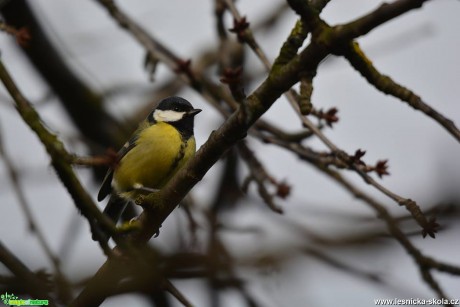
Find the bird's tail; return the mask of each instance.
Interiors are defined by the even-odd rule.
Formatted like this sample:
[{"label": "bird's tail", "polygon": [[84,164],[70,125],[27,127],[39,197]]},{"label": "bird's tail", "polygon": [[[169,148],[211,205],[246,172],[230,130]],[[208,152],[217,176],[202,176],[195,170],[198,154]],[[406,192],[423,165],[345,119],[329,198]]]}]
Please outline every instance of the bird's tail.
[{"label": "bird's tail", "polygon": [[[115,194],[111,194],[110,198],[103,212],[106,215],[116,224],[120,218],[128,203],[128,201],[122,198]],[[93,234],[92,238],[96,241],[98,237],[102,239],[106,242],[110,239],[110,233],[100,225],[96,223],[96,227],[93,230]]]}]

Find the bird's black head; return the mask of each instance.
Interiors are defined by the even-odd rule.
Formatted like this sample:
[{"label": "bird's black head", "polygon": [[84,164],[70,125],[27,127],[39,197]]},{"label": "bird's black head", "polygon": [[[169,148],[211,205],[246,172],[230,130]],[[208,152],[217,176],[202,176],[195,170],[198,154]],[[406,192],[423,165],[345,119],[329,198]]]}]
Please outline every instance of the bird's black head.
[{"label": "bird's black head", "polygon": [[173,96],[164,99],[160,101],[157,107],[157,109],[162,110],[172,110],[180,112],[185,112],[190,110],[194,108],[193,107],[189,101],[183,98],[177,96]]},{"label": "bird's black head", "polygon": [[149,121],[153,123],[158,122],[165,122],[177,128],[181,135],[186,139],[193,135],[194,116],[201,112],[201,109],[194,109],[190,102],[183,98],[174,96],[163,99],[157,107],[149,116]]}]

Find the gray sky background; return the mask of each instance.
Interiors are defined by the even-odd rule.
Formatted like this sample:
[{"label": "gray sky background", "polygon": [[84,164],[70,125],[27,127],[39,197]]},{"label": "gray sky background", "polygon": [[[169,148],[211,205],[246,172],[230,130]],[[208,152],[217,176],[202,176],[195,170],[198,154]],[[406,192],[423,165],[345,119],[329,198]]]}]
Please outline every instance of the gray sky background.
[{"label": "gray sky background", "polygon": [[[332,268],[315,259],[297,255],[299,247],[306,245],[309,239],[292,233],[289,223],[332,237],[364,231],[375,223],[373,212],[308,165],[299,165],[297,158],[274,147],[253,142],[252,147],[271,173],[281,179],[285,178],[293,187],[293,195],[286,201],[279,201],[287,213],[277,217],[262,206],[253,188],[252,199],[257,205],[245,206],[225,217],[228,228],[260,228],[264,234],[259,236],[226,231],[223,235],[232,252],[242,264],[242,273],[256,255],[264,254],[293,259],[277,267],[248,273],[248,287],[263,306],[330,306],[373,306],[373,298],[430,298],[435,296],[421,280],[416,266],[395,241],[376,246],[329,249],[327,253],[361,270],[381,274],[386,285],[375,284]],[[382,183],[396,193],[415,200],[425,209],[439,202],[460,199],[460,144],[434,121],[393,98],[383,95],[373,88],[341,58],[329,58],[319,69],[314,85],[313,104],[326,109],[335,105],[339,110],[340,122],[326,132],[332,141],[350,153],[359,148],[366,150],[365,161],[373,162],[379,159],[389,159],[391,176],[384,177]],[[430,105],[460,125],[460,85],[460,37],[459,0],[436,0],[373,31],[359,41],[378,69],[417,93]],[[70,65],[98,91],[129,84],[149,87],[148,76],[142,66],[144,52],[130,36],[120,29],[94,1],[36,0],[33,4]],[[78,278],[95,271],[105,260],[99,248],[89,237],[87,223],[78,216],[74,206],[55,176],[42,146],[19,118],[1,86],[0,109],[0,128],[5,148],[21,172],[21,182],[33,212],[55,251],[59,251],[70,223],[80,223],[80,232],[71,254],[62,265],[67,274]],[[187,58],[213,45],[216,39],[212,2],[208,0],[137,1],[117,1],[127,13],[183,58]],[[2,242],[34,269],[50,266],[35,239],[30,234],[6,174],[4,164],[0,161],[0,234]],[[41,100],[49,91],[15,47],[10,36],[0,33],[1,58],[28,99],[33,102]],[[460,225],[451,225],[434,240],[416,237],[411,240],[424,252],[443,261],[457,264],[460,251]],[[54,98],[37,107],[47,125],[61,137],[72,151],[85,155],[85,149],[75,138],[75,131]],[[347,22],[377,7],[382,1],[364,0],[332,0],[322,15],[330,24]],[[196,106],[204,109],[197,119],[196,130],[198,146],[205,142],[210,132],[221,124],[221,119],[191,90],[181,93]],[[155,243],[170,251],[180,248],[179,235],[187,230],[186,220],[179,210],[168,219]],[[286,13],[274,34],[261,33],[256,37],[271,60],[296,20],[294,13]],[[280,99],[264,117],[294,131],[302,127],[284,99]],[[239,0],[238,6],[242,15],[254,23],[281,1]],[[126,94],[110,102],[110,109],[120,117],[126,116],[142,103]],[[216,165],[193,192],[204,209],[220,165]],[[178,282],[177,284],[196,306],[206,306],[207,296],[202,296],[200,283]],[[454,298],[460,298],[460,279],[443,274],[435,274],[444,290]],[[349,172],[348,177],[385,203],[397,217],[406,214],[406,210],[364,185],[356,175]],[[88,170],[81,169],[78,174],[94,197],[97,190]],[[239,296],[228,292],[226,306],[240,306]],[[262,70],[256,57],[249,54],[248,69]],[[157,81],[172,74],[160,64]],[[133,302],[131,297],[118,299],[120,306]],[[245,88],[248,93],[260,84],[259,80]],[[317,148],[325,148],[317,140],[308,144]],[[200,235],[205,237],[206,229],[200,229]]]}]

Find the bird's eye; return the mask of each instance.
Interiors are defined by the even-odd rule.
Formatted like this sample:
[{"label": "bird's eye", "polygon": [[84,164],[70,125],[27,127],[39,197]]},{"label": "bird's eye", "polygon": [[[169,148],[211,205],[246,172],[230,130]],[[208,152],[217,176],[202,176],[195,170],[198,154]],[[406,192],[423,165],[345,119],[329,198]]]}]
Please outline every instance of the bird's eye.
[{"label": "bird's eye", "polygon": [[173,110],[177,112],[181,111],[180,110],[180,108],[179,107],[175,107]]}]

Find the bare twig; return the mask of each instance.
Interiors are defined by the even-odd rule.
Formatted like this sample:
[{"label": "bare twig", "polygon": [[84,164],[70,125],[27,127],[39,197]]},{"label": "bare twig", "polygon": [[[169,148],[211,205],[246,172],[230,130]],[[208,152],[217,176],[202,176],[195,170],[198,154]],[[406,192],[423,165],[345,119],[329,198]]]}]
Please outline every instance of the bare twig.
[{"label": "bare twig", "polygon": [[460,267],[455,266],[448,264],[442,263],[422,254],[420,250],[413,245],[399,227],[397,220],[390,215],[385,206],[352,184],[339,173],[328,168],[318,159],[318,155],[311,154],[310,150],[306,150],[299,144],[285,142],[274,138],[268,138],[267,141],[276,144],[292,151],[304,160],[309,162],[339,184],[357,198],[365,202],[373,208],[377,213],[378,217],[384,220],[390,233],[403,247],[413,258],[418,265],[423,278],[438,295],[441,299],[444,294],[436,284],[430,272],[433,269],[449,273],[455,275],[460,275]]},{"label": "bare twig", "polygon": [[[285,94],[291,105],[299,116],[304,126],[311,130],[314,134],[320,138],[323,143],[330,148],[333,153],[340,159],[359,174],[363,178],[365,182],[372,185],[377,189],[395,201],[400,205],[406,207],[423,229],[424,236],[427,234],[434,238],[437,228],[437,224],[427,220],[416,203],[413,200],[404,198],[389,190],[379,183],[349,160],[349,156],[330,141],[309,119],[304,116],[300,106],[303,106],[302,102],[302,98],[297,102],[295,91],[291,90]],[[296,1],[288,1],[291,5],[302,17],[304,22],[308,24],[314,31],[317,28],[325,27],[325,23],[319,19],[312,6],[311,8],[305,1],[301,4]],[[263,51],[258,46],[258,44],[251,44],[248,41],[256,41],[249,29],[245,27],[242,37],[249,39],[247,41],[253,51],[257,54],[268,71],[271,67],[271,65],[265,56]],[[232,0],[225,0],[231,9],[235,19],[239,19],[240,15]],[[292,32],[290,37],[295,37],[300,30],[295,30],[299,27],[298,23]],[[285,56],[286,52],[281,52],[280,57],[284,61],[289,60],[289,56]],[[310,83],[312,77],[316,73],[306,73],[302,76],[311,76],[311,78],[304,80]],[[312,91],[307,91],[305,85],[300,89],[304,89],[304,95]],[[295,52],[289,52],[291,58],[294,56]],[[343,27],[353,27],[349,23]],[[298,43],[293,50],[300,47]],[[379,13],[374,12],[370,14],[376,14],[380,17]],[[283,47],[288,48],[287,42]],[[363,21],[363,28],[367,22]],[[309,19],[306,22],[307,15]],[[301,37],[305,38],[305,34]]]},{"label": "bare twig", "polygon": [[27,44],[31,37],[29,32],[27,28],[23,27],[18,29],[5,23],[5,22],[0,21],[0,31],[3,31],[15,37],[18,44],[22,46],[27,46]]},{"label": "bare twig", "polygon": [[265,66],[271,66],[270,62],[268,58],[262,50],[257,42],[254,38],[252,31],[249,30],[249,23],[246,22],[246,18],[241,16],[235,5],[233,0],[224,0],[227,6],[230,10],[234,18],[234,27],[231,31],[235,32],[238,36],[239,40],[247,43],[250,47],[257,55],[261,60]]},{"label": "bare twig", "polygon": [[246,192],[251,181],[254,181],[257,185],[259,194],[266,204],[270,209],[277,213],[283,213],[282,208],[275,204],[274,199],[273,199],[275,195],[273,195],[268,191],[266,186],[266,182],[276,184],[276,182],[267,172],[260,162],[255,156],[253,152],[248,148],[247,144],[241,142],[238,146],[239,151],[240,155],[246,163],[249,169],[250,173],[245,182],[242,189]]},{"label": "bare twig", "polygon": [[360,270],[345,263],[344,262],[334,258],[315,248],[309,247],[303,249],[304,253],[325,263],[328,265],[336,268],[361,278],[365,279],[372,282],[381,283],[382,281],[381,277],[375,273],[367,272]]},{"label": "bare twig", "polygon": [[[272,105],[283,93],[287,91],[296,83],[301,72],[306,71],[315,71],[321,61],[338,45],[345,40],[350,40],[371,30],[384,22],[409,10],[411,8],[400,9],[398,5],[390,5],[395,11],[382,16],[377,13],[375,20],[367,19],[359,23],[358,31],[354,32],[350,29],[334,31],[332,36],[322,35],[321,28],[331,30],[317,17],[317,11],[309,11],[301,16],[308,26],[320,36],[315,36],[313,42],[276,70],[271,70],[269,75],[255,91],[244,100],[244,108],[238,107],[219,129],[212,133],[208,140],[200,149],[195,157],[175,175],[157,195],[152,203],[144,202],[145,209],[139,218],[141,228],[139,232],[130,236],[133,241],[143,244],[153,235],[186,194],[206,173],[227,150],[245,137],[248,130]],[[203,93],[198,87],[198,78],[189,71],[189,62],[181,62],[182,71],[193,87]],[[85,306],[84,302],[94,296],[94,290],[88,285],[74,302],[74,306]],[[107,279],[106,264],[89,283],[93,284],[97,281],[103,282]],[[124,18],[119,23],[131,31],[134,36],[146,31],[138,32],[138,27],[132,27],[131,20]],[[337,148],[312,124],[311,129],[328,146]],[[113,9],[113,1],[98,1],[108,7],[109,11]],[[399,228],[393,223],[388,222],[389,228],[392,233],[396,230],[400,232]],[[301,6],[308,3],[300,0],[293,0],[288,2]],[[419,251],[408,248],[409,252],[416,254]],[[390,222],[391,217],[388,213],[384,218]],[[438,294],[443,295],[426,279]],[[151,42],[144,41],[145,46],[151,46]],[[380,213],[387,213],[384,207]],[[144,35],[141,39],[151,39]],[[409,3],[401,0],[396,3]],[[404,241],[404,234],[399,240]],[[376,207],[377,211],[382,209]],[[191,76],[195,80],[190,80]],[[395,232],[395,236],[399,234]]]},{"label": "bare twig", "polygon": [[340,149],[331,141],[306,117],[302,116],[298,105],[291,102],[291,106],[295,109],[300,119],[305,126],[311,130],[324,142],[337,157],[357,173],[366,183],[371,185],[384,194],[402,206],[405,206],[425,232],[434,238],[435,234],[437,231],[437,226],[426,219],[416,202],[410,199],[402,197],[386,188],[371,177],[350,159],[350,156]]},{"label": "bare twig", "polygon": [[[410,11],[416,9],[421,8],[424,3],[429,0],[398,0],[391,3],[383,3],[375,10],[359,18],[352,22],[334,27],[336,34],[340,37],[342,41],[350,40],[366,34],[386,22]],[[298,9],[304,5],[300,0],[289,0],[293,8],[299,13]]]},{"label": "bare twig", "polygon": [[187,307],[191,307],[193,306],[185,296],[168,280],[166,278],[163,282],[163,288],[169,293],[177,299],[183,306]]},{"label": "bare twig", "polygon": [[5,163],[13,189],[18,199],[19,204],[25,215],[29,229],[37,238],[40,245],[51,263],[55,272],[58,277],[59,281],[58,287],[62,290],[63,298],[68,299],[70,298],[69,282],[61,270],[59,258],[53,252],[38,224],[36,223],[29,205],[27,201],[23,190],[21,186],[17,171],[12,160],[6,152],[3,142],[1,131],[0,132],[0,155],[3,159]]},{"label": "bare twig", "polygon": [[419,96],[409,89],[400,85],[388,76],[381,74],[373,65],[370,59],[368,58],[360,47],[358,43],[354,42],[344,48],[343,53],[354,68],[371,84],[384,93],[398,98],[407,103],[416,110],[419,110],[437,122],[442,126],[455,138],[460,142],[460,130],[455,125],[453,121],[444,116],[422,100],[420,96]]}]

